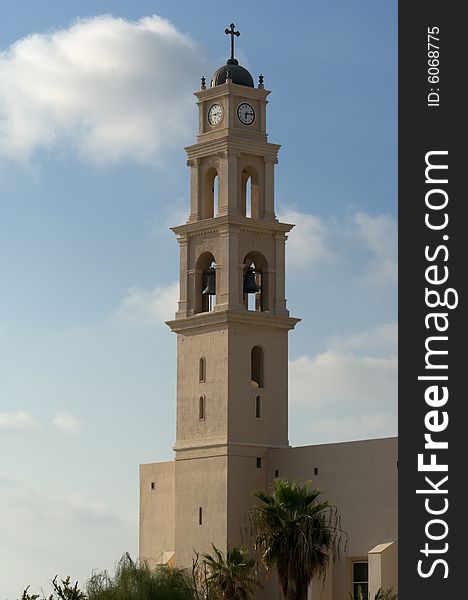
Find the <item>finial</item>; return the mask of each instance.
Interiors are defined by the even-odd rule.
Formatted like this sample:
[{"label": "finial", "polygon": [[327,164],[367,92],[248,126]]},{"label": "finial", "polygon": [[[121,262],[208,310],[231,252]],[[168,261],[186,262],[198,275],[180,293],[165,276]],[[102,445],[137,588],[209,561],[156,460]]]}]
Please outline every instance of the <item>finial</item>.
[{"label": "finial", "polygon": [[203,90],[207,89],[206,88],[206,80],[205,76],[202,76],[201,79],[201,85],[200,89]]},{"label": "finial", "polygon": [[240,37],[240,33],[239,31],[235,31],[235,27],[234,23],[231,23],[229,29],[227,27],[225,30],[225,34],[230,35],[231,35],[231,59],[234,59],[234,36]]},{"label": "finial", "polygon": [[264,77],[261,73],[259,76],[259,82],[258,87],[259,89],[263,89],[264,87]]}]

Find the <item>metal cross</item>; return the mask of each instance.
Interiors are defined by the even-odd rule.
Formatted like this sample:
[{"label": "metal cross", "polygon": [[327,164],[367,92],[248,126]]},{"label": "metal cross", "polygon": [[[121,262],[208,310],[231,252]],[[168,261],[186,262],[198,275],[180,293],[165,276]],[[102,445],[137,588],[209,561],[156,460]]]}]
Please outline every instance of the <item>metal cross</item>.
[{"label": "metal cross", "polygon": [[240,36],[240,32],[239,31],[235,31],[235,25],[231,22],[229,30],[227,27],[225,30],[225,34],[231,35],[231,59],[234,59],[234,36]]}]

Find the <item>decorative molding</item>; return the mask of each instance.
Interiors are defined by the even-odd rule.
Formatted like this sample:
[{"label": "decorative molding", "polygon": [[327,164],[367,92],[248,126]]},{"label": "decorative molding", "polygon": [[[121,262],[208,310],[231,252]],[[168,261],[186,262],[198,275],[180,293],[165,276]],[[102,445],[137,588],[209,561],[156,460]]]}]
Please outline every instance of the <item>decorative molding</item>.
[{"label": "decorative molding", "polygon": [[265,233],[269,234],[278,233],[288,233],[295,225],[263,219],[254,219],[231,214],[205,219],[195,222],[173,227],[171,229],[176,235],[187,234],[193,236],[197,234],[213,233],[218,232],[221,228],[225,228],[251,231],[255,233]]},{"label": "decorative molding", "polygon": [[231,97],[235,95],[247,98],[256,99],[262,101],[264,101],[271,92],[266,89],[252,88],[230,82],[219,85],[194,92],[194,95],[198,98],[199,102],[196,104],[201,104],[208,100],[213,100],[216,98],[221,98],[230,95]]},{"label": "decorative molding", "polygon": [[301,319],[267,312],[255,311],[235,311],[229,310],[203,312],[192,316],[180,319],[166,321],[166,323],[175,333],[183,333],[195,330],[224,327],[231,323],[271,329],[292,330]]},{"label": "decorative molding", "polygon": [[237,138],[231,134],[227,134],[221,137],[199,142],[193,145],[184,148],[188,156],[188,160],[216,155],[227,152],[227,156],[231,153],[236,154],[245,154],[257,156],[267,161],[277,162],[277,155],[281,146],[277,144],[261,141],[251,139]]},{"label": "decorative molding", "polygon": [[[176,452],[190,452],[204,450],[224,449],[227,451],[221,455],[228,455],[230,447],[237,447],[241,446],[247,448],[279,449],[291,449],[290,445],[273,444],[263,443],[258,443],[246,441],[225,441],[201,442],[197,444],[192,441],[184,443],[179,441],[177,446],[173,446],[173,450]],[[221,456],[218,453],[213,456]]]}]

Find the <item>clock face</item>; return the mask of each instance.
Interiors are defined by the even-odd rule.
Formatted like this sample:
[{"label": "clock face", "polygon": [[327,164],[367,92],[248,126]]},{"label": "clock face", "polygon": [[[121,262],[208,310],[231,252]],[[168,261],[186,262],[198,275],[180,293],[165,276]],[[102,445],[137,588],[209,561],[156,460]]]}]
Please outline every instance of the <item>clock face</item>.
[{"label": "clock face", "polygon": [[255,119],[255,112],[252,106],[247,103],[241,103],[237,109],[237,113],[238,117],[242,124],[249,125],[253,123]]},{"label": "clock face", "polygon": [[223,118],[223,109],[221,105],[216,103],[211,106],[208,113],[208,119],[209,123],[213,126],[220,124]]}]

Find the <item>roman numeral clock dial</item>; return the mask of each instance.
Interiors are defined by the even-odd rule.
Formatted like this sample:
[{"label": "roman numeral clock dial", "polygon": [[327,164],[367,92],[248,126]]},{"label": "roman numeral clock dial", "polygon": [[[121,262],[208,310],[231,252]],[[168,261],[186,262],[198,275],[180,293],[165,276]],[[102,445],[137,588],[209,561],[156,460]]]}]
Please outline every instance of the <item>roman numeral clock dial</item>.
[{"label": "roman numeral clock dial", "polygon": [[254,122],[255,118],[255,112],[253,108],[249,103],[243,103],[238,106],[237,111],[237,115],[241,123],[245,125],[250,125]]},{"label": "roman numeral clock dial", "polygon": [[211,106],[208,113],[208,120],[210,124],[210,125],[215,126],[220,124],[223,118],[223,109],[221,105],[216,103]]}]

